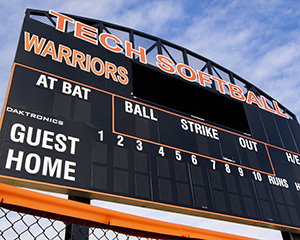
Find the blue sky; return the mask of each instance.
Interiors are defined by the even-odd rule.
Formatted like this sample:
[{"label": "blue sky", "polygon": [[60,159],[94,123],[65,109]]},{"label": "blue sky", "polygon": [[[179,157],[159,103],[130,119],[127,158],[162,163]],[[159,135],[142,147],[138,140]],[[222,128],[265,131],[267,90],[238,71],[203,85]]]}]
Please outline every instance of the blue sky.
[{"label": "blue sky", "polygon": [[[7,86],[24,15],[26,8],[46,10],[52,9],[56,11],[92,18],[98,19],[136,29],[152,35],[157,36],[187,48],[216,62],[239,75],[263,90],[294,113],[300,120],[300,99],[297,95],[300,91],[300,0],[218,0],[166,0],[162,1],[156,0],[149,1],[129,0],[124,1],[118,0],[87,0],[83,1],[77,0],[52,0],[46,1],[30,0],[26,1],[18,0],[0,0],[0,68],[1,72],[0,79],[0,104],[3,105]],[[279,232],[248,228],[230,224],[229,226],[221,222],[216,223],[199,218],[191,218],[157,212],[151,212],[147,211],[146,216],[164,217],[169,221],[201,227],[211,228],[216,230],[256,237],[262,239],[281,239]],[[132,212],[141,212],[121,206],[119,209]]]}]

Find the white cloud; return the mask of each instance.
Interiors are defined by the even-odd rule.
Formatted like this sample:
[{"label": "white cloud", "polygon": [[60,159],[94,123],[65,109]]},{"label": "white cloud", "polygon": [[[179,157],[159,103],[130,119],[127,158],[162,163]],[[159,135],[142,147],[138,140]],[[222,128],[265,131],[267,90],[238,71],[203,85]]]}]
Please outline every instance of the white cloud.
[{"label": "white cloud", "polygon": [[[120,25],[122,21],[126,26],[133,28],[142,30],[148,33],[155,34],[159,34],[163,31],[165,31],[167,25],[171,25],[173,20],[180,19],[183,15],[183,11],[182,7],[180,3],[176,1],[147,1],[136,8],[129,11],[124,11],[118,16]],[[117,20],[116,16],[115,18],[116,22]]]},{"label": "white cloud", "polygon": [[171,24],[174,19],[182,18],[183,12],[182,4],[178,1],[167,0],[163,1],[159,0],[147,1],[129,0],[125,1],[113,0],[91,0],[85,1],[83,5],[81,0],[74,0],[71,5],[69,1],[61,1],[49,2],[42,5],[47,5],[46,10],[50,8],[54,10],[90,18],[98,19],[143,31],[153,34],[159,34],[164,29],[167,24]]},{"label": "white cloud", "polygon": [[[299,3],[283,1],[223,1],[221,5],[218,1],[214,1],[198,15],[193,16],[190,26],[179,36],[173,38],[174,41],[212,60],[234,72],[260,88],[273,97],[278,99],[285,106],[300,116],[300,105],[292,104],[295,100],[290,98],[288,91],[300,91],[300,84],[295,84],[296,78],[299,74],[299,68],[290,68],[296,63],[300,63],[300,54],[299,50],[300,38],[300,33],[297,24],[292,24],[294,20],[299,23]],[[290,81],[286,82],[286,80],[293,78],[294,82]],[[282,86],[286,87],[284,90]]]},{"label": "white cloud", "polygon": [[137,3],[139,1],[135,0],[122,1],[116,0],[100,0],[102,1],[94,0],[88,0],[83,3],[81,0],[75,0],[73,1],[62,1],[64,2],[59,1],[58,8],[55,8],[56,11],[77,15],[85,17],[90,18],[100,19],[108,21],[117,16],[122,9],[128,11],[132,5]]},{"label": "white cloud", "polygon": [[95,206],[101,207],[118,211],[122,211],[131,214],[148,218],[161,220],[162,221],[185,225],[205,229],[232,234],[242,236],[250,237],[262,240],[276,240],[281,239],[281,233],[278,231],[239,224],[232,223],[224,221],[213,220],[209,220],[205,218],[198,217],[181,214],[166,212],[158,210],[152,210],[145,208],[130,206],[108,202],[103,201],[93,200],[91,204]]}]

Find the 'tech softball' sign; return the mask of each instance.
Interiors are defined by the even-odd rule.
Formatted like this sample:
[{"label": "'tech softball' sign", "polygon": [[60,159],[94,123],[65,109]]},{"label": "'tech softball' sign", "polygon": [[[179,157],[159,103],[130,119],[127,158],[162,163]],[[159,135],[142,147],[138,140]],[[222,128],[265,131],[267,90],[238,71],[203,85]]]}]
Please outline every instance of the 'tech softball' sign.
[{"label": "'tech softball' sign", "polygon": [[269,96],[242,78],[213,62],[188,50],[158,38],[134,30],[95,20],[48,11],[27,10],[22,30],[1,120],[0,143],[0,180],[6,183],[144,206],[233,221],[296,231],[300,231],[300,128],[293,114]]}]

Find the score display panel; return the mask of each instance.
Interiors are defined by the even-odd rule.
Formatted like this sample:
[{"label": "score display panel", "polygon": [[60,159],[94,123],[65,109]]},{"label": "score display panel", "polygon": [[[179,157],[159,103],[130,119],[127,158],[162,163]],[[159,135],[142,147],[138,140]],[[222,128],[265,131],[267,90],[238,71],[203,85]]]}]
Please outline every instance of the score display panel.
[{"label": "score display panel", "polygon": [[[300,162],[299,157],[300,129],[296,120],[285,118],[259,108],[254,104],[239,102],[228,97],[182,80],[177,76],[171,76],[148,64],[142,64],[135,60],[73,37],[72,32],[65,33],[30,16],[31,11],[27,11],[13,68],[1,122],[0,142],[1,146],[0,161],[1,181],[6,183],[125,203],[244,223],[294,231],[300,231]],[[63,44],[77,54],[77,63],[71,66],[54,58],[53,49]],[[95,72],[80,64],[80,52],[90,55],[90,62],[97,61]],[[206,116],[213,120],[209,121],[201,119],[201,111],[212,114]],[[99,66],[102,61],[104,69],[101,75]]]}]

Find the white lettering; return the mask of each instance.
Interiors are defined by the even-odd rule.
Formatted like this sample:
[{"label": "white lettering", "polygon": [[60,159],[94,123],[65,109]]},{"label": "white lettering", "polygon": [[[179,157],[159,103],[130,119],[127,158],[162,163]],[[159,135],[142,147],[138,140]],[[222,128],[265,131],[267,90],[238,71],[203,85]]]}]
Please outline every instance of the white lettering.
[{"label": "white lettering", "polygon": [[133,113],[133,106],[131,102],[127,101],[125,101],[125,112],[129,113]]},{"label": "white lettering", "polygon": [[145,106],[141,106],[138,104],[134,104],[128,101],[125,101],[125,112],[135,114],[133,115],[137,115],[141,117],[155,121],[158,121],[158,119],[159,118],[155,117],[154,110]]},{"label": "white lettering", "polygon": [[75,138],[75,137],[68,136],[68,140],[72,141],[71,142],[70,152],[71,154],[75,154],[76,148],[76,143],[77,143],[81,140],[79,138]]},{"label": "white lettering", "polygon": [[[41,84],[44,88],[48,88],[52,90],[54,89],[55,82],[59,81],[55,78],[49,76],[45,77],[47,76],[43,74],[41,74],[37,82],[36,83],[37,86],[41,86]],[[48,82],[47,80],[51,81],[49,82],[49,86],[48,87]]]},{"label": "white lettering", "polygon": [[53,143],[53,139],[54,133],[46,130],[44,130],[44,132],[42,140],[42,148],[44,148],[52,150],[53,148],[53,146],[52,145],[48,145],[48,143]]},{"label": "white lettering", "polygon": [[255,142],[251,140],[242,138],[243,137],[239,137],[239,142],[241,147],[243,148],[247,148],[249,150],[255,150],[253,151],[258,152],[257,146],[257,142]]},{"label": "white lettering", "polygon": [[295,186],[297,191],[300,191],[300,183],[296,182],[295,181]]},{"label": "white lettering", "polygon": [[91,92],[91,90],[87,88],[79,86],[80,85],[75,85],[73,89],[72,88],[72,84],[68,82],[64,81],[63,80],[62,89],[62,93],[76,97],[76,96],[81,99],[88,100],[89,92]]},{"label": "white lettering", "polygon": [[277,177],[268,175],[269,183],[272,185],[278,186],[280,187],[289,188],[289,186],[287,180],[282,178]]},{"label": "white lettering", "polygon": [[33,118],[38,120],[47,122],[52,123],[56,125],[63,125],[63,121],[61,120],[55,119],[45,116],[35,114],[27,111],[16,109],[10,108],[12,107],[7,107],[6,110],[8,112],[20,115],[20,116],[24,116]]},{"label": "white lettering", "polygon": [[57,134],[55,138],[57,143],[54,146],[56,150],[56,151],[61,152],[65,152],[67,148],[66,144],[64,143],[67,141],[67,137],[65,135],[61,134]]},{"label": "white lettering", "polygon": [[[25,163],[25,169],[28,173],[33,174],[39,173],[37,172],[39,171],[41,164],[41,159],[39,155],[34,153],[30,153],[26,156]],[[32,163],[32,158],[36,159],[35,160],[34,163]],[[33,169],[31,169],[31,166],[34,165]]]},{"label": "white lettering", "polygon": [[56,178],[61,178],[62,166],[62,160],[60,159],[55,159],[54,163],[52,166],[52,161],[50,157],[45,156],[44,158],[44,162],[42,171],[42,175],[47,176],[48,170],[49,172],[49,176],[52,177],[53,177],[55,172],[56,172]]},{"label": "white lettering", "polygon": [[188,129],[190,132],[194,132],[197,134],[214,139],[219,140],[218,132],[217,129],[215,129],[211,127],[194,122],[185,119],[181,119],[181,125],[182,129],[187,131]]},{"label": "white lettering", "polygon": [[41,138],[41,131],[42,133],[41,129],[37,129],[36,132],[35,136],[35,140],[34,142],[32,141],[33,133],[33,127],[28,127],[28,132],[26,140],[29,145],[34,146],[38,146],[40,142]]},{"label": "white lettering", "polygon": [[181,125],[182,129],[187,130],[188,130],[187,121],[185,119],[181,119]]},{"label": "white lettering", "polygon": [[288,152],[286,152],[286,156],[289,163],[290,162],[294,164],[300,165],[300,163],[299,156],[294,154],[292,154]]},{"label": "white lettering", "polygon": [[[24,164],[24,170],[29,174],[40,174],[43,176],[48,176],[52,177],[61,178],[63,172],[63,179],[71,181],[75,181],[76,180],[74,175],[76,171],[76,162],[69,161],[67,160],[63,161],[62,159],[56,159],[52,160],[50,156],[44,156],[42,159],[37,153],[30,153],[26,156],[24,161],[24,152],[20,151],[16,154],[14,154],[15,149],[9,149],[5,166],[6,169],[10,169],[18,171],[22,171],[23,162]],[[14,161],[16,163],[14,168],[12,165]]]},{"label": "white lettering", "polygon": [[71,167],[76,167],[76,163],[75,162],[67,161],[65,163],[64,178],[64,179],[72,181],[75,181],[75,177],[74,176],[70,176],[70,173],[75,173],[75,169]]},{"label": "white lettering", "polygon": [[71,87],[72,89],[72,84],[68,82],[64,81],[63,80],[62,87],[62,92],[68,95],[70,95],[72,92]]},{"label": "white lettering", "polygon": [[10,135],[11,140],[15,142],[19,142],[22,143],[24,142],[24,138],[25,134],[22,132],[18,132],[17,134],[17,129],[21,129],[19,130],[24,131],[26,130],[25,126],[21,125],[23,124],[16,123],[12,126],[11,130]]},{"label": "white lettering", "polygon": [[41,84],[44,88],[48,88],[46,76],[47,75],[41,74],[37,82],[36,83],[37,86],[41,86]]},{"label": "white lettering", "polygon": [[25,139],[28,145],[36,147],[39,146],[45,149],[54,150],[58,152],[65,152],[69,149],[70,154],[75,155],[77,143],[79,143],[81,139],[71,136],[67,136],[61,133],[56,134],[53,132],[46,130],[39,129],[35,129],[30,126],[26,129],[26,127],[19,123],[15,123],[11,128],[10,137],[13,142],[20,143],[24,143]]},{"label": "white lettering", "polygon": [[19,152],[17,157],[13,157],[14,151],[13,149],[9,149],[7,158],[5,168],[10,169],[11,169],[12,161],[15,161],[16,162],[16,166],[15,170],[20,171],[21,171],[22,163],[24,152],[20,151]]}]

